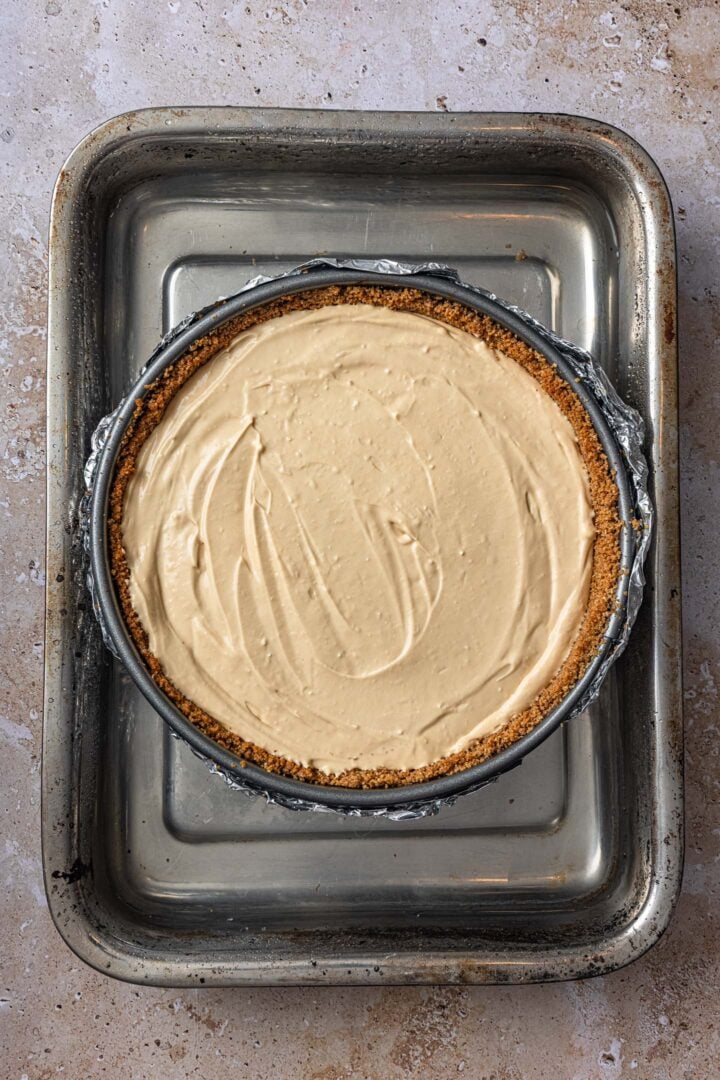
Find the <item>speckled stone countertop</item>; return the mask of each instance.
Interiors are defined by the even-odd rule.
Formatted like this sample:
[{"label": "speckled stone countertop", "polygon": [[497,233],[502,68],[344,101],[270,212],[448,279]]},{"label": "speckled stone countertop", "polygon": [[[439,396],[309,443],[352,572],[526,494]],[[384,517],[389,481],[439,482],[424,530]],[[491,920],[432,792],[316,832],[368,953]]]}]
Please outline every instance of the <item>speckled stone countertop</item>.
[{"label": "speckled stone countertop", "polygon": [[[720,473],[717,434],[720,399],[720,3],[677,0],[470,2],[303,0],[220,2],[216,0],[6,0],[0,15],[3,50],[0,132],[2,235],[0,482],[1,625],[0,748],[3,763],[1,864],[3,961],[0,1009],[2,1074],[14,1080],[99,1077],[368,1077],[587,1078],[706,1078],[719,1075],[720,904],[719,584]],[[687,860],[682,897],[668,934],[649,954],[617,974],[585,982],[522,988],[328,989],[174,991],[143,989],[110,981],[76,961],[50,923],[41,876],[39,821],[44,555],[44,429],[47,220],[52,184],[63,159],[83,134],[113,113],[156,104],[248,104],[355,108],[540,110],[582,113],[622,126],[650,151],[668,179],[677,215],[680,289],[687,807]]]}]

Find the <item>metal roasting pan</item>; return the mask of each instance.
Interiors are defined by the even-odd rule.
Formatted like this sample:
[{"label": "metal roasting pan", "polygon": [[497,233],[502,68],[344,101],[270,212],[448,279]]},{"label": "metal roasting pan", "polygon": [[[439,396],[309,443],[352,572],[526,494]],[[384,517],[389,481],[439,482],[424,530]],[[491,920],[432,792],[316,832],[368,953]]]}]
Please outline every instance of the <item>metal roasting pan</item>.
[{"label": "metal roasting pan", "polygon": [[[617,129],[576,117],[506,114],[360,113],[239,109],[158,109],[118,116],[87,137],[73,152],[58,178],[51,217],[48,370],[48,548],[43,790],[43,854],[50,910],[65,941],[88,963],[121,979],[169,985],[413,982],[522,982],[583,976],[617,968],[653,945],[667,924],[679,887],[682,859],[682,793],[674,234],[670,203],[660,172],[640,147]],[[84,588],[85,560],[79,531],[82,467],[96,423],[128,391],[160,336],[186,316],[260,273],[274,275],[319,254],[448,263],[470,283],[493,291],[592,353],[644,418],[657,524],[648,564],[646,597],[629,646],[589,710],[552,734],[518,768],[429,819],[402,822],[296,813],[227,788],[176,738],[104,648]]]}]

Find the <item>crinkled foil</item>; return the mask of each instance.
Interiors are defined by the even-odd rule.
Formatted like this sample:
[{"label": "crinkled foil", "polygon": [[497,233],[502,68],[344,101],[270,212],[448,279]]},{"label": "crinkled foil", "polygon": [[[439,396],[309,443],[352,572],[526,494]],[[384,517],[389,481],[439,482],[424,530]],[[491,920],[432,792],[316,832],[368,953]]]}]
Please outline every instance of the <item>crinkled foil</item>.
[{"label": "crinkled foil", "polygon": [[[628,574],[628,584],[623,623],[603,663],[581,698],[569,713],[564,722],[584,711],[598,695],[608,670],[625,648],[642,601],[645,580],[643,567],[651,539],[654,513],[648,490],[648,467],[643,453],[644,423],[638,412],[622,401],[605,373],[587,352],[554,334],[523,310],[480,288],[463,283],[456,270],[443,264],[431,262],[413,264],[401,263],[388,259],[349,259],[315,258],[279,276],[255,276],[236,295],[277,279],[303,275],[309,270],[336,268],[384,274],[433,276],[454,282],[471,291],[489,298],[499,306],[519,317],[543,339],[560,352],[577,377],[592,393],[614,435],[625,464],[632,494],[637,525],[632,531],[634,549]],[[351,805],[333,807],[301,798],[293,798],[262,788],[228,773],[191,747],[212,773],[221,776],[227,785],[248,795],[262,795],[268,802],[288,809],[338,813],[347,816],[383,817],[395,821],[416,819],[436,814],[463,794],[476,790],[491,781],[485,780],[452,796],[396,805],[369,808]],[[115,410],[101,420],[92,437],[91,451],[84,469],[86,492],[81,504],[80,523],[85,554],[89,553],[89,513],[99,458],[118,411],[122,406],[122,401]],[[228,297],[224,297],[207,307],[186,317],[159,342],[143,371],[172,340]],[[105,645],[113,655],[118,657],[96,598],[88,560],[86,574],[95,613]]]}]

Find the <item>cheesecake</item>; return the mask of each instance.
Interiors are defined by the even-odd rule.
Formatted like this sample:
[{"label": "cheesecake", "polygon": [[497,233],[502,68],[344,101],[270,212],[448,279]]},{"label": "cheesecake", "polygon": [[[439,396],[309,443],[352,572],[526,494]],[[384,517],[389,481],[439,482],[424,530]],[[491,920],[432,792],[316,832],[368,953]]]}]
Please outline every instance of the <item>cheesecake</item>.
[{"label": "cheesecake", "polygon": [[137,404],[115,467],[108,521],[112,572],[126,625],[155,682],[189,720],[217,743],[265,769],[312,783],[367,789],[405,785],[465,770],[518,741],[564,699],[597,653],[614,604],[620,565],[618,491],[591,419],[574,391],[546,359],[493,320],[458,303],[410,289],[345,284],[297,293],[244,313],[196,343],[160,377]]}]

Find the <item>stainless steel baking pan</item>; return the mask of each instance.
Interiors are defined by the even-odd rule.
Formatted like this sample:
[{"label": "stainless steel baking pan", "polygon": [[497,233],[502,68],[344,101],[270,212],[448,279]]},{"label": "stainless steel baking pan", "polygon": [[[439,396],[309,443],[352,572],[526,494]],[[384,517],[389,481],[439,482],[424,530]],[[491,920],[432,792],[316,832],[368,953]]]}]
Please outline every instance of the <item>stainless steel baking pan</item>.
[{"label": "stainless steel baking pan", "polygon": [[[168,109],[129,114],[106,124],[77,147],[58,178],[51,224],[48,436],[48,571],[43,808],[44,859],[51,910],[64,939],[89,963],[121,978],[180,985],[316,982],[519,981],[570,977],[617,968],[651,945],[666,926],[679,885],[682,844],[680,653],[676,468],[675,245],[669,199],[658,170],[639,146],[615,129],[574,117]],[[648,594],[628,649],[589,710],[537,748],[522,766],[429,820],[402,822],[295,814],[225,788],[184,745],[165,732],[163,722],[104,651],[84,590],[85,559],[78,528],[83,464],[97,420],[127,391],[158,338],[181,318],[260,273],[277,273],[319,253],[449,262],[471,283],[490,288],[592,353],[645,418],[657,528],[647,568]]]}]

